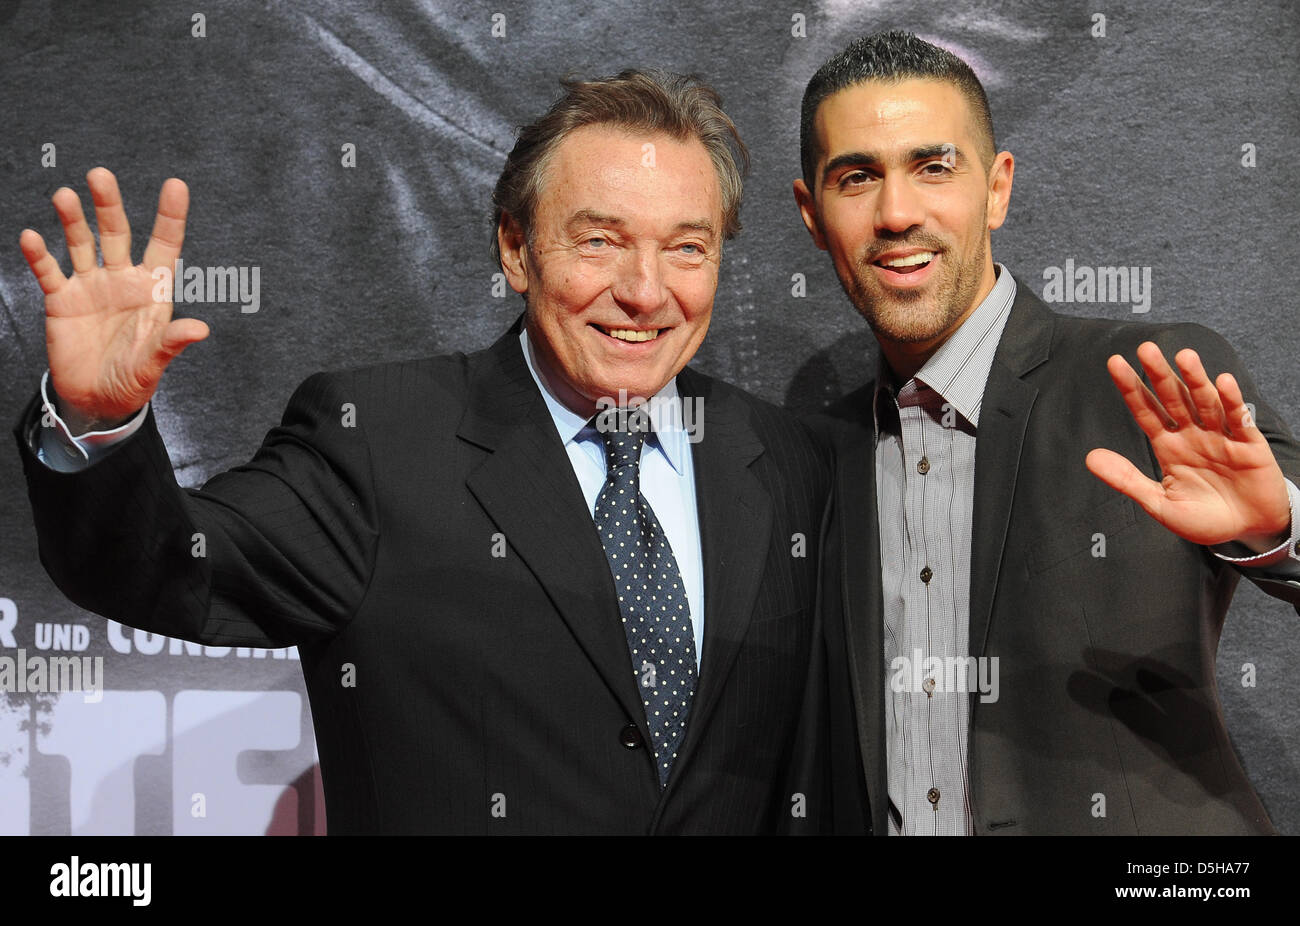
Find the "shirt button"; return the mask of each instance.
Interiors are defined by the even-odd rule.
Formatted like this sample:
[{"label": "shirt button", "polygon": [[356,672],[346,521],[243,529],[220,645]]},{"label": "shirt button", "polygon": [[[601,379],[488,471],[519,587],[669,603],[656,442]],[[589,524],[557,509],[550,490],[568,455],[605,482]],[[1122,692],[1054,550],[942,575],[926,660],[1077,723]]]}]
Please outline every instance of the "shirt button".
[{"label": "shirt button", "polygon": [[1295,549],[1295,554],[1300,555],[1300,542],[1297,542],[1294,549]]},{"label": "shirt button", "polygon": [[930,788],[926,796],[928,801],[933,805],[937,805],[940,798],[940,791],[936,788]]},{"label": "shirt button", "polygon": [[922,569],[920,573],[920,578],[922,582],[928,584],[934,574],[928,566]]},{"label": "shirt button", "polygon": [[636,725],[630,723],[620,730],[620,743],[629,750],[640,748],[642,744],[642,738]]},{"label": "shirt button", "polygon": [[917,471],[923,475],[927,474],[930,468],[930,464],[927,457],[923,456],[917,464]]}]

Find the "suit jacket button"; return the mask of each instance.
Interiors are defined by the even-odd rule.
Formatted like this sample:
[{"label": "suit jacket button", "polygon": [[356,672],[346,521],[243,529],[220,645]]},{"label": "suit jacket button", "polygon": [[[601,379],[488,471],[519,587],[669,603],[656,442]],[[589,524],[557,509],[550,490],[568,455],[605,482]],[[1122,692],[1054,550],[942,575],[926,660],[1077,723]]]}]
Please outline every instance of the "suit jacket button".
[{"label": "suit jacket button", "polygon": [[629,749],[635,749],[639,748],[643,745],[643,741],[640,732],[635,724],[630,723],[620,730],[620,741],[623,746]]}]

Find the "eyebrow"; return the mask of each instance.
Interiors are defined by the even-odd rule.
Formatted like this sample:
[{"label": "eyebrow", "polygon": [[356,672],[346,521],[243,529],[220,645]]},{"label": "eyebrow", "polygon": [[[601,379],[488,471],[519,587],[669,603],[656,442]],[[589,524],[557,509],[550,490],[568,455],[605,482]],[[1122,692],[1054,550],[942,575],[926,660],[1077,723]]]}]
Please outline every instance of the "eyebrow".
[{"label": "eyebrow", "polygon": [[573,214],[566,223],[566,228],[573,229],[582,225],[597,225],[607,227],[622,227],[626,223],[621,219],[591,210],[583,209]]},{"label": "eyebrow", "polygon": [[705,219],[699,219],[692,221],[679,222],[673,231],[696,231],[711,235],[715,234],[715,227],[713,223]]},{"label": "eyebrow", "polygon": [[[850,166],[867,166],[881,164],[884,159],[876,152],[867,151],[863,152],[851,152],[838,155],[827,162],[822,174],[822,183],[834,172]],[[958,165],[965,164],[967,159],[961,148],[952,144],[933,144],[916,147],[910,150],[905,157],[907,164],[942,157],[951,150]]]},{"label": "eyebrow", "polygon": [[[626,220],[592,210],[585,209],[575,212],[566,223],[566,229],[571,230],[584,225],[594,225],[612,228],[622,228],[626,226]],[[711,236],[715,234],[715,224],[707,219],[695,219],[697,220],[679,222],[674,228],[672,232],[691,231],[701,232]]]}]

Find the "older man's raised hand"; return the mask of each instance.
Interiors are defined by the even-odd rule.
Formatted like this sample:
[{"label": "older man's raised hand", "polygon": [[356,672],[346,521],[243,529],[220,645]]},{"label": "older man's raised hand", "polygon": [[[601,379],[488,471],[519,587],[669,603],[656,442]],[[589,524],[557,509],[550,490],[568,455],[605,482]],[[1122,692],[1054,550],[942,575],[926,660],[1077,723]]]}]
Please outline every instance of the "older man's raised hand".
[{"label": "older man's raised hand", "polygon": [[[103,265],[96,259],[96,245],[77,194],[71,188],[61,187],[51,198],[63,226],[73,273],[66,277],[38,232],[25,228],[19,245],[45,295],[46,337],[50,373],[60,413],[74,434],[111,427],[123,422],[150,400],[167,365],[188,346],[208,336],[207,324],[192,318],[172,319],[171,276],[183,242],[188,204],[188,187],[178,178],[167,179],[162,188],[152,234],[140,265],[131,262],[131,234],[116,180],[109,170],[97,166],[86,177],[95,207]],[[166,268],[166,277],[155,277],[156,268]]]}]

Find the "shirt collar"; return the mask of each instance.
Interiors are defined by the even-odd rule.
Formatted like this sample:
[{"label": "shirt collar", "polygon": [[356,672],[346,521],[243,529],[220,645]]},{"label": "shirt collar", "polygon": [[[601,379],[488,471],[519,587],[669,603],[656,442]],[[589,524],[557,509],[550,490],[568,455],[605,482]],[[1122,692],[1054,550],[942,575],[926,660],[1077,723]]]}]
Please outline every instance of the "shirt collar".
[{"label": "shirt collar", "polygon": [[[675,376],[655,395],[649,398],[647,405],[652,427],[645,446],[659,451],[679,475],[684,475],[689,464],[689,435],[685,428],[680,397]],[[592,442],[604,446],[599,434],[589,420],[565,406],[551,391],[537,370],[545,361],[537,355],[529,340],[526,325],[520,331],[520,344],[530,374],[537,385],[563,444],[567,447],[571,443]]]},{"label": "shirt collar", "polygon": [[[936,351],[915,375],[914,379],[935,392],[974,427],[978,427],[982,398],[994,357],[1016,294],[1016,282],[1002,264],[994,264],[997,277],[995,285],[967,319]],[[878,409],[882,390],[894,396],[900,389],[882,353],[878,358],[878,369],[873,408]],[[880,422],[878,410],[875,416],[878,434]]]}]

